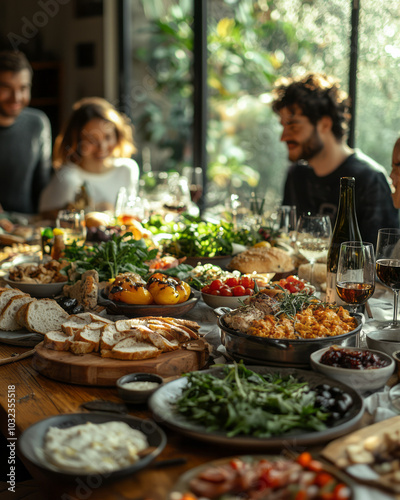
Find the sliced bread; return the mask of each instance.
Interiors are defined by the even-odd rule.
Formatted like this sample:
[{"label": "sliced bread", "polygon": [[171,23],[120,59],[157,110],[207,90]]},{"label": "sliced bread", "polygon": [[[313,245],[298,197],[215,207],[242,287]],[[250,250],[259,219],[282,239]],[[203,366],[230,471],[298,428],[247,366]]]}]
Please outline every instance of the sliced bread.
[{"label": "sliced bread", "polygon": [[9,299],[14,296],[21,295],[25,295],[19,289],[9,288],[10,289],[5,289],[1,291],[0,296],[0,313],[2,312],[8,303]]},{"label": "sliced bread", "polygon": [[93,343],[89,342],[73,340],[70,344],[68,350],[74,354],[76,355],[80,355],[87,354],[93,352],[94,348],[94,347]]},{"label": "sliced bread", "polygon": [[46,333],[43,340],[43,346],[49,349],[60,351],[68,351],[71,343],[74,339],[73,336],[69,336],[65,334],[61,331],[51,331]]},{"label": "sliced bread", "polygon": [[43,335],[52,330],[61,330],[61,326],[69,316],[67,312],[53,299],[38,299],[40,300],[33,301],[27,304],[22,321],[28,330],[34,332],[43,334]]},{"label": "sliced bread", "polygon": [[140,360],[152,358],[156,357],[160,355],[162,351],[155,347],[155,346],[145,342],[138,341],[134,338],[126,338],[117,344],[110,350],[105,350],[100,353],[104,357],[110,357],[118,359],[129,360]]},{"label": "sliced bread", "polygon": [[20,295],[15,295],[10,298],[7,304],[3,310],[0,315],[0,330],[7,331],[15,331],[21,328],[21,327],[17,321],[16,316],[17,312],[23,305],[36,300],[36,299],[27,294]]},{"label": "sliced bread", "polygon": [[75,341],[80,341],[88,343],[92,346],[92,351],[98,352],[99,350],[101,334],[104,327],[101,323],[101,326],[95,329],[90,327],[93,325],[87,325],[78,332],[75,337]]},{"label": "sliced bread", "polygon": [[110,325],[104,327],[101,337],[100,342],[100,350],[111,350],[117,343],[126,338],[132,337],[136,338],[138,333],[134,330],[130,330],[119,332],[116,328],[114,324]]}]

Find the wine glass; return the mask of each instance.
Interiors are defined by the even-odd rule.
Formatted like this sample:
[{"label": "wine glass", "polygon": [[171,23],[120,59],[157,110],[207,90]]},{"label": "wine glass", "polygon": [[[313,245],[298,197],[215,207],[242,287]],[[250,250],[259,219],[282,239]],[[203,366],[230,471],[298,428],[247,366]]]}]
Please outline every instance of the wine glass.
[{"label": "wine glass", "polygon": [[399,329],[400,325],[398,318],[398,303],[400,287],[400,229],[394,228],[382,228],[378,232],[376,255],[376,268],[377,276],[383,284],[391,288],[394,293],[394,307],[393,320],[380,325],[385,329],[394,330]]},{"label": "wine glass", "polygon": [[83,210],[62,210],[58,212],[56,223],[56,227],[62,229],[63,239],[65,245],[71,245],[75,241],[78,246],[83,246],[85,242],[86,238],[86,233],[85,214]]},{"label": "wine glass", "polygon": [[313,215],[301,215],[298,221],[296,231],[296,245],[299,252],[302,255],[310,262],[310,283],[313,284],[313,277],[314,265],[317,260],[327,254],[330,244],[330,240],[332,232],[331,224],[329,216]]},{"label": "wine glass", "polygon": [[339,255],[336,279],[336,290],[339,298],[349,305],[351,313],[356,313],[358,306],[364,305],[373,294],[375,289],[375,263],[374,248],[372,243],[349,241],[341,244]]}]

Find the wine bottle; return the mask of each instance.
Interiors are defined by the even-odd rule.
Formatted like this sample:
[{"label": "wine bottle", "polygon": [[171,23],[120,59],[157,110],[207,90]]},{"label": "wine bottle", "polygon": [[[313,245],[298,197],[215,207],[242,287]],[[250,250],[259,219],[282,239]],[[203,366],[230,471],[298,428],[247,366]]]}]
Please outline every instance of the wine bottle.
[{"label": "wine bottle", "polygon": [[336,276],[341,243],[347,241],[362,241],[361,235],[359,230],[355,208],[355,181],[354,177],[342,177],[340,180],[340,197],[337,215],[327,259],[327,280],[326,301],[332,303],[345,304],[338,296],[336,290]]}]

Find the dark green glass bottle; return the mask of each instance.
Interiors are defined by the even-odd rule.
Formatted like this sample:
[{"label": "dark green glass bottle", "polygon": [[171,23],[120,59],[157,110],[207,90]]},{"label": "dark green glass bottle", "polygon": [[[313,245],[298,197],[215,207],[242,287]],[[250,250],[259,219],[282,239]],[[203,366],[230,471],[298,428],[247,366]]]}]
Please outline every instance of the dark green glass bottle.
[{"label": "dark green glass bottle", "polygon": [[362,241],[361,235],[358,225],[355,207],[355,177],[342,177],[340,180],[340,196],[338,210],[335,224],[332,235],[331,244],[328,252],[327,263],[327,282],[326,301],[344,305],[344,303],[338,296],[336,290],[336,277],[340,247],[342,242],[349,241]]}]

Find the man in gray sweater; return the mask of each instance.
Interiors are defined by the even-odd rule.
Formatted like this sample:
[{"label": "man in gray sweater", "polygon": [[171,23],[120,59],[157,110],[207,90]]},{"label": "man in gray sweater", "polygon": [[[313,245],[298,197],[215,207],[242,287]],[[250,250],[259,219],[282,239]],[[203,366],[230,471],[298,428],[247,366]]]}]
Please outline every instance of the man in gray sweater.
[{"label": "man in gray sweater", "polygon": [[37,213],[38,202],[41,191],[50,179],[51,171],[51,130],[50,123],[46,115],[41,111],[27,107],[31,97],[32,67],[23,53],[16,51],[0,51],[0,204],[5,211],[11,211],[28,214]]}]

